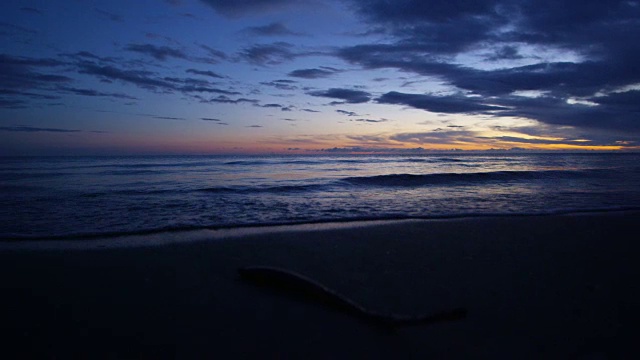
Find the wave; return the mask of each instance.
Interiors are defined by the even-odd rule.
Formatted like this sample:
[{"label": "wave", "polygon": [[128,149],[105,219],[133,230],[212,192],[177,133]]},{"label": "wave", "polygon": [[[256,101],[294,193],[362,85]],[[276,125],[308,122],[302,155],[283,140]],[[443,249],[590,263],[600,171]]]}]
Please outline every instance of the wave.
[{"label": "wave", "polygon": [[52,241],[63,240],[76,241],[113,238],[128,236],[140,236],[167,233],[183,232],[203,230],[210,230],[288,226],[311,224],[342,223],[357,222],[408,220],[434,220],[468,218],[511,217],[534,216],[548,216],[570,214],[584,214],[606,212],[617,212],[640,211],[640,206],[610,206],[586,209],[572,208],[550,209],[543,211],[539,211],[516,213],[511,212],[479,213],[472,212],[466,213],[455,213],[433,214],[422,216],[383,214],[375,216],[355,216],[331,218],[319,218],[272,222],[239,223],[191,225],[185,224],[145,228],[134,230],[83,232],[73,232],[43,235],[35,234],[8,233],[0,234],[0,242],[29,241]]},{"label": "wave", "polygon": [[73,175],[73,173],[61,172],[46,172],[48,173],[40,172],[29,173],[27,172],[4,172],[0,174],[0,181],[10,181],[32,179],[42,179],[64,177]]},{"label": "wave", "polygon": [[[224,194],[250,195],[255,194],[277,194],[284,195],[317,192],[335,190],[344,191],[346,186],[381,187],[417,187],[434,185],[443,186],[477,185],[495,183],[504,183],[522,181],[548,180],[593,177],[598,174],[605,175],[607,170],[590,170],[586,171],[572,170],[547,170],[545,171],[507,171],[485,172],[452,173],[418,174],[396,174],[355,177],[348,177],[323,183],[288,185],[260,186],[217,186],[201,188],[165,189],[147,189],[143,190],[133,189],[113,190],[113,191],[83,194],[82,196],[89,198],[114,195],[135,196],[164,195],[195,193]],[[130,172],[134,174],[138,172]]]},{"label": "wave", "polygon": [[319,191],[325,189],[327,185],[319,184],[309,184],[305,185],[283,185],[279,186],[257,187],[215,187],[199,189],[198,192],[215,193],[233,193],[238,194],[261,193],[276,193],[280,194],[287,193],[296,193],[312,191]]},{"label": "wave", "polygon": [[321,159],[317,160],[251,160],[242,160],[228,161],[223,163],[223,165],[247,166],[264,165],[317,165],[328,164],[351,163],[367,163],[376,162],[369,159],[367,160],[345,159]]},{"label": "wave", "polygon": [[103,171],[96,173],[99,175],[114,175],[118,176],[122,175],[124,176],[135,175],[139,175],[162,174],[166,174],[174,172],[170,170],[161,170],[139,169],[130,169],[128,170],[115,170]]},{"label": "wave", "polygon": [[413,174],[398,174],[380,175],[361,177],[348,177],[341,180],[354,185],[378,186],[387,187],[411,187],[433,185],[441,185],[467,183],[472,184],[486,182],[498,182],[528,180],[559,179],[585,177],[585,171],[567,170],[548,170],[544,171],[507,171],[485,172],[455,173]]}]

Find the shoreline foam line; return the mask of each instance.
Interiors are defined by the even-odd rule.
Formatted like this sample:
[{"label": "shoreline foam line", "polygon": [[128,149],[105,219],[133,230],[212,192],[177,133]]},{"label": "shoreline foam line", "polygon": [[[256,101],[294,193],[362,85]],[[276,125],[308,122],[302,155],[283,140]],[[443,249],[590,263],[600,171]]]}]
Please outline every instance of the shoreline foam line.
[{"label": "shoreline foam line", "polygon": [[517,213],[447,213],[439,215],[411,216],[388,216],[335,218],[325,218],[309,220],[266,223],[227,224],[195,226],[181,226],[123,231],[88,233],[75,233],[46,236],[40,236],[0,235],[0,244],[4,242],[47,241],[89,241],[98,239],[115,238],[130,236],[143,236],[159,234],[193,232],[206,230],[217,231],[231,229],[265,228],[278,227],[314,225],[383,221],[422,220],[439,220],[472,218],[505,217],[547,216],[560,215],[566,215],[587,213],[602,213],[617,212],[640,211],[640,207],[631,207],[627,206],[621,207],[614,207],[587,209],[556,209],[543,212]]},{"label": "shoreline foam line", "polygon": [[444,222],[491,221],[509,221],[509,219],[541,219],[559,217],[587,216],[612,218],[616,217],[631,216],[640,217],[640,209],[618,209],[611,211],[580,211],[537,214],[513,214],[463,215],[421,218],[339,220],[335,221],[264,225],[252,225],[237,227],[227,227],[192,229],[173,231],[158,231],[129,234],[66,238],[62,237],[47,239],[31,239],[0,241],[0,251],[9,250],[82,250],[164,246],[175,244],[208,241],[217,241],[249,237],[258,237],[281,233],[337,231],[344,231],[377,227],[401,226],[409,224],[426,224]]}]

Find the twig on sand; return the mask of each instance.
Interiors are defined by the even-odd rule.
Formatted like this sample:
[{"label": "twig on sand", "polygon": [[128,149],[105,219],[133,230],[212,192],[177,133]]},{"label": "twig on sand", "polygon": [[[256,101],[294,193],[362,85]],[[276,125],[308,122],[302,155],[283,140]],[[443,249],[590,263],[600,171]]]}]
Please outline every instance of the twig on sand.
[{"label": "twig on sand", "polygon": [[251,266],[238,269],[240,278],[255,285],[268,288],[297,297],[300,297],[318,302],[332,308],[349,314],[375,325],[394,328],[405,326],[430,324],[438,322],[459,320],[465,318],[467,314],[467,308],[456,308],[426,315],[412,316],[407,316],[391,314],[383,314],[371,311],[347,297],[310,278],[287,269],[265,266]]}]

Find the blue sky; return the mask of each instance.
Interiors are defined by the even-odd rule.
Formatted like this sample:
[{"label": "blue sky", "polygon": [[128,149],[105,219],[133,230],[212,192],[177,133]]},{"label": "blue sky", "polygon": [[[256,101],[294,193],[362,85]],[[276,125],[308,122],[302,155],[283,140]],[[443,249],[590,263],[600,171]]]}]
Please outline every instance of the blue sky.
[{"label": "blue sky", "polygon": [[640,10],[639,1],[509,0],[449,1],[385,0],[256,0],[234,1],[210,0],[85,1],[77,0],[41,1],[4,1],[0,9],[0,155],[167,154],[356,152],[400,152],[436,149],[638,149],[640,134]]}]

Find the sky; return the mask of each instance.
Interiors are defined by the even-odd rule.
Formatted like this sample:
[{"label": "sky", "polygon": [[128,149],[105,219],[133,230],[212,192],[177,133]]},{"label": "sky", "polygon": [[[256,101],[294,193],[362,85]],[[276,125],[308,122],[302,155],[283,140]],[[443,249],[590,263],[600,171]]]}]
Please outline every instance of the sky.
[{"label": "sky", "polygon": [[230,154],[239,153],[408,153],[438,150],[640,150],[640,1],[546,0],[235,0],[109,0],[2,0],[0,15],[0,155]]}]

